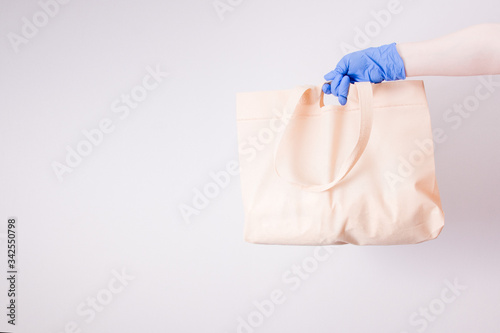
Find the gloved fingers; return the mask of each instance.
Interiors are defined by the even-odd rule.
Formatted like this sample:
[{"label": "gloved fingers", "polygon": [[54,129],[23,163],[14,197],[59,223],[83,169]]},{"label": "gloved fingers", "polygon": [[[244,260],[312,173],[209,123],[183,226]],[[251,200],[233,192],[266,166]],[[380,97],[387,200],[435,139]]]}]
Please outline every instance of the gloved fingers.
[{"label": "gloved fingers", "polygon": [[350,77],[346,75],[341,79],[340,85],[339,83],[337,90],[338,90],[338,95],[339,102],[341,105],[345,105],[347,101],[347,99],[350,83]]},{"label": "gloved fingers", "polygon": [[338,83],[338,79],[340,75],[335,71],[337,70],[334,70],[324,75],[324,79],[328,81],[332,81],[329,83],[325,83],[323,86],[323,92],[326,94],[332,94],[334,89]]},{"label": "gloved fingers", "polygon": [[325,80],[327,80],[331,81],[330,86],[331,86],[330,90],[333,95],[338,96],[338,85],[339,87],[341,81],[345,75],[347,75],[349,68],[348,64],[349,62],[349,54],[343,57],[337,64],[334,70],[329,72],[324,76]]},{"label": "gloved fingers", "polygon": [[349,61],[352,56],[352,53],[345,55],[337,64],[335,70],[335,71],[343,76],[348,74],[349,68]]},{"label": "gloved fingers", "polygon": [[322,87],[322,91],[326,94],[331,94],[331,87],[330,83],[324,83]]},{"label": "gloved fingers", "polygon": [[337,68],[335,68],[335,69],[331,71],[325,75],[324,74],[324,79],[328,81],[330,81],[339,74],[337,70]]},{"label": "gloved fingers", "polygon": [[331,82],[331,91],[334,96],[338,96],[338,90],[342,80],[343,80],[344,77],[349,77],[346,75],[337,74],[333,79]]},{"label": "gloved fingers", "polygon": [[334,94],[337,97],[335,88],[339,85],[340,81],[342,78],[344,74],[340,73],[338,68],[337,66],[334,70],[328,73],[324,76],[325,80],[330,81],[330,93]]}]

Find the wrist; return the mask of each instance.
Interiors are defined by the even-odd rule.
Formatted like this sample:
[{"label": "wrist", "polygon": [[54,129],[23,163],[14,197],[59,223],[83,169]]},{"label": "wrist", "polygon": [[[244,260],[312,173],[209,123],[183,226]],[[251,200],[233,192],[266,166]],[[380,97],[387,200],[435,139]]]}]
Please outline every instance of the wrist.
[{"label": "wrist", "polygon": [[403,61],[403,66],[405,74],[405,77],[413,76],[408,72],[408,68],[407,65],[409,61],[408,49],[407,44],[403,44],[399,43],[397,44],[396,45],[396,49],[397,53],[401,59],[402,63]]},{"label": "wrist", "polygon": [[404,61],[399,52],[397,43],[392,43],[387,45],[388,59],[387,78],[386,80],[391,81],[398,80],[402,80],[406,79],[406,74],[405,65]]}]

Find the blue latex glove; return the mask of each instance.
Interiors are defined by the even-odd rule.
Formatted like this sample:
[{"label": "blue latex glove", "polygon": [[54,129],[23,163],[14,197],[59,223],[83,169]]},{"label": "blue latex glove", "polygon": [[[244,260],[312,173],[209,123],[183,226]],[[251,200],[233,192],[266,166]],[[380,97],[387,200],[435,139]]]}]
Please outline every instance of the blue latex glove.
[{"label": "blue latex glove", "polygon": [[337,96],[341,105],[345,105],[347,101],[347,97],[350,83],[368,81],[374,83],[378,83],[384,81],[400,80],[406,78],[404,63],[396,48],[396,43],[384,45],[377,47],[372,47],[347,54],[340,60],[335,69],[324,76],[325,80],[332,82],[326,83],[322,87],[324,94],[332,94]]}]

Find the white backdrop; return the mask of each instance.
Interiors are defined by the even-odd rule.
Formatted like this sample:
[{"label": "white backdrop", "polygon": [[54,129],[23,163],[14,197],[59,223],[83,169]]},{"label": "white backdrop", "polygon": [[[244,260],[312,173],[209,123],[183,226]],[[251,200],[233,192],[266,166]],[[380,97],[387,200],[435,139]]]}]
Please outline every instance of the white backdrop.
[{"label": "white backdrop", "polygon": [[[119,1],[72,0],[0,1],[0,223],[0,297],[2,306],[0,331],[23,332],[313,332],[320,333],[395,332],[499,332],[500,274],[499,264],[500,236],[499,125],[500,77],[436,77],[414,78],[424,80],[434,129],[440,128],[444,134],[435,145],[436,170],[446,218],[444,230],[436,240],[412,246],[362,247],[349,245],[325,248],[247,244],[243,240],[243,211],[238,174],[233,176],[205,206],[186,219],[181,213],[181,207],[192,206],[196,192],[212,181],[211,173],[219,173],[238,158],[235,100],[236,92],[290,88],[299,84],[322,84],[324,74],[333,69],[348,45],[359,48],[434,38],[474,24],[498,21],[499,1],[412,1],[408,0],[344,1],[265,1],[261,0]],[[7,264],[8,220],[16,217],[16,297],[8,297]],[[15,326],[8,324],[9,299],[15,299]],[[476,98],[476,87],[489,92],[488,98]]]}]

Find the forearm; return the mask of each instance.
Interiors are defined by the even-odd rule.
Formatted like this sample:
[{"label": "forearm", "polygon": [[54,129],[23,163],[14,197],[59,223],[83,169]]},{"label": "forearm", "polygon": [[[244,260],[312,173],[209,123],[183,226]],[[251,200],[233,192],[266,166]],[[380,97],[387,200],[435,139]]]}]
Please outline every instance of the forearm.
[{"label": "forearm", "polygon": [[480,24],[437,38],[427,41],[397,44],[396,46],[399,54],[403,60],[407,77],[416,76],[461,76],[495,74],[500,74],[500,24]]}]

